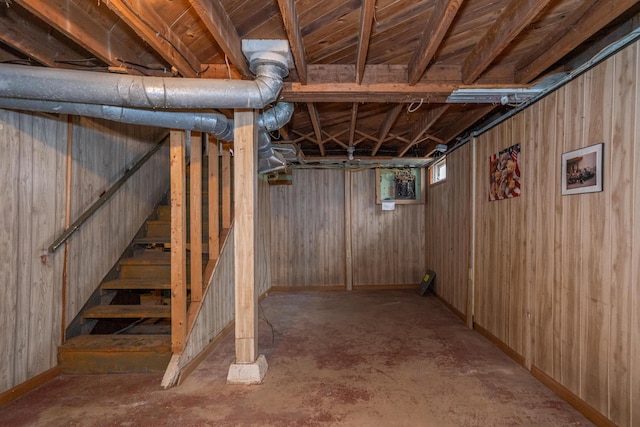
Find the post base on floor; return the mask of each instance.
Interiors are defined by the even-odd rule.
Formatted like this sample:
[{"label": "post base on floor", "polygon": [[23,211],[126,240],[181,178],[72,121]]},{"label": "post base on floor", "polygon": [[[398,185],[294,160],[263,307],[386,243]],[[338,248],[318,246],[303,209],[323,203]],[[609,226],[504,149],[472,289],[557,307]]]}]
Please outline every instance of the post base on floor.
[{"label": "post base on floor", "polygon": [[246,385],[261,384],[266,374],[268,367],[267,361],[264,355],[259,355],[255,362],[251,363],[237,364],[238,363],[231,364],[229,370],[227,378],[227,384],[242,384]]}]

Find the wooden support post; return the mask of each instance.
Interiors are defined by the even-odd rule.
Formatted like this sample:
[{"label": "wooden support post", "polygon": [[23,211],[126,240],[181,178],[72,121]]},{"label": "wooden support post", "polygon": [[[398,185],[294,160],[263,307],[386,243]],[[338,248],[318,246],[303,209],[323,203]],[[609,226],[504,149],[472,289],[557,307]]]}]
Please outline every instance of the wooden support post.
[{"label": "wooden support post", "polygon": [[172,350],[174,354],[181,354],[184,349],[187,330],[186,253],[186,189],[185,178],[186,168],[185,155],[186,149],[185,132],[180,130],[171,130],[170,135],[170,167],[171,231],[171,288],[172,298],[171,305],[172,327]]},{"label": "wooden support post", "polygon": [[232,217],[231,182],[231,165],[230,144],[223,144],[222,147],[222,225],[223,229],[228,229],[231,227]]},{"label": "wooden support post", "polygon": [[252,110],[236,110],[234,117],[235,126],[234,141],[234,182],[235,214],[234,231],[235,281],[235,311],[236,315],[235,330],[236,364],[252,363],[256,361],[257,355],[257,328],[258,324],[257,299],[255,288],[255,249],[256,245],[255,230],[256,226],[257,180],[257,152],[256,148],[257,134],[257,114]]},{"label": "wooden support post", "polygon": [[209,259],[214,260],[218,258],[220,249],[219,220],[219,158],[218,141],[210,135],[208,142],[209,149],[208,170],[208,199],[209,249]]},{"label": "wooden support post", "polygon": [[191,302],[197,302],[202,300],[203,288],[202,231],[202,135],[199,133],[191,133],[190,155],[191,159],[190,164],[190,251],[191,253],[190,260]]}]

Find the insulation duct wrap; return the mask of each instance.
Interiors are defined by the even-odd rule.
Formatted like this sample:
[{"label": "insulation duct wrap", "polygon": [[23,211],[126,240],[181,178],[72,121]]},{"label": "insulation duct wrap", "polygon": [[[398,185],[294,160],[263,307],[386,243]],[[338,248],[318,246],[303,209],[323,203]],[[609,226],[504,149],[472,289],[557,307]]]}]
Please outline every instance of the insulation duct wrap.
[{"label": "insulation duct wrap", "polygon": [[[125,123],[197,131],[207,133],[222,141],[233,141],[234,123],[224,115],[217,112],[183,111],[224,108],[241,108],[262,109],[276,101],[283,84],[283,79],[288,73],[288,58],[280,53],[265,52],[262,59],[260,53],[251,58],[251,68],[257,74],[254,81],[150,77],[107,74],[13,65],[0,65],[0,108],[86,116]],[[265,173],[284,168],[286,163],[283,157],[273,149],[269,132],[284,126],[290,119],[293,112],[293,105],[288,103],[278,103],[258,116],[258,135],[259,173]]]}]

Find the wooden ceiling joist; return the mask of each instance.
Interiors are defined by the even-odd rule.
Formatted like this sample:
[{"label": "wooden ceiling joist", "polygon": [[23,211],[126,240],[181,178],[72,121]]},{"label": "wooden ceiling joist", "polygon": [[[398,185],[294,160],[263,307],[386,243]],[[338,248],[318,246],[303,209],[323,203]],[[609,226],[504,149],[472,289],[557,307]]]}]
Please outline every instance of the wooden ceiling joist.
[{"label": "wooden ceiling joist", "polygon": [[366,61],[369,45],[375,12],[375,6],[376,0],[362,0],[362,9],[360,19],[358,43],[356,57],[356,83],[360,84],[362,81],[365,69]]},{"label": "wooden ceiling joist", "polygon": [[357,123],[358,113],[358,103],[353,103],[352,105],[351,118],[349,130],[349,146],[353,146],[354,144],[355,132]]},{"label": "wooden ceiling joist", "polygon": [[535,51],[524,60],[519,63],[516,70],[516,83],[522,83],[530,82],[555,63],[598,31],[609,22],[636,4],[637,0],[602,1],[594,0],[584,1],[565,21],[558,32],[551,34],[540,43]]},{"label": "wooden ceiling joist", "polygon": [[0,21],[0,41],[1,41],[27,57],[43,65],[51,67],[55,67],[70,68],[58,63],[51,57],[50,52],[46,49],[42,48],[47,45],[42,44],[38,38],[34,38],[34,34],[32,34],[28,31],[24,32],[14,25],[9,25],[4,21]]},{"label": "wooden ceiling joist", "polygon": [[295,8],[295,0],[278,0],[278,3],[291,49],[294,62],[299,81],[303,84],[307,84],[307,66],[305,50],[302,41],[302,36]]},{"label": "wooden ceiling joist", "polygon": [[402,109],[404,106],[404,104],[397,104],[392,108],[388,111],[382,124],[379,131],[376,143],[371,153],[372,158],[376,155],[382,144],[385,140]]},{"label": "wooden ceiling joist", "polygon": [[461,118],[455,122],[455,126],[450,127],[445,135],[443,135],[441,139],[443,144],[449,144],[452,140],[477,122],[498,107],[495,105],[488,105],[473,110],[463,114]]},{"label": "wooden ceiling joist", "polygon": [[118,67],[124,65],[121,60],[134,62],[138,60],[139,53],[132,50],[124,43],[116,39],[111,32],[93,18],[75,3],[65,0],[20,0],[19,4],[41,19],[48,23],[77,44],[93,54],[96,58],[111,66]]},{"label": "wooden ceiling joist", "polygon": [[449,0],[447,1],[437,1],[431,14],[418,48],[414,53],[408,65],[408,80],[410,85],[414,85],[419,82],[433,58],[437,50],[445,36],[459,9],[464,0]]},{"label": "wooden ceiling joist", "polygon": [[511,0],[510,2],[495,22],[476,45],[463,64],[462,69],[462,81],[466,84],[471,84],[488,68],[491,63],[532,20],[546,7],[550,0]]},{"label": "wooden ceiling joist", "polygon": [[194,54],[183,42],[180,38],[154,10],[151,3],[140,1],[135,2],[135,8],[126,0],[110,0],[104,3],[115,13],[150,46],[182,75],[186,77],[199,77],[201,68],[201,63]]},{"label": "wooden ceiling joist", "polygon": [[220,1],[190,0],[191,5],[229,60],[245,78],[252,76],[248,63],[242,51],[242,44],[241,39],[229,16]]},{"label": "wooden ceiling joist", "polygon": [[325,156],[325,151],[322,139],[322,133],[318,111],[313,103],[306,103],[308,111],[313,127],[316,139],[316,142],[320,149],[321,156]]},{"label": "wooden ceiling joist", "polygon": [[435,140],[441,142],[442,140],[426,133],[450,107],[452,105],[448,104],[430,110],[420,122],[413,128],[411,141],[402,149],[398,152],[398,157],[403,157],[410,148],[424,140],[429,139]]}]

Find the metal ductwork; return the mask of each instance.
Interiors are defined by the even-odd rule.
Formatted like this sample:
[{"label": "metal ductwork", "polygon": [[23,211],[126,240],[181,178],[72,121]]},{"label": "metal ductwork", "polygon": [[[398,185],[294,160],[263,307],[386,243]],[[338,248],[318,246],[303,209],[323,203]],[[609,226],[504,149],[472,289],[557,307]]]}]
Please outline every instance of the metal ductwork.
[{"label": "metal ductwork", "polygon": [[282,86],[282,80],[288,73],[287,63],[278,63],[271,60],[267,63],[254,65],[258,76],[253,81],[135,76],[47,68],[6,64],[0,64],[0,96],[6,98],[32,99],[153,109],[182,109],[245,108],[260,109],[276,101]]},{"label": "metal ductwork", "polygon": [[[232,120],[221,114],[189,111],[184,110],[223,108],[240,108],[263,109],[277,100],[290,64],[288,48],[274,51],[255,51],[262,41],[253,41],[250,62],[251,69],[257,75],[254,81],[149,77],[107,74],[13,65],[0,64],[0,108],[5,108],[44,112],[87,116],[126,123],[207,132],[222,141],[233,141],[234,125]],[[258,172],[265,173],[284,168],[286,163],[283,157],[273,149],[268,132],[282,127],[290,120],[293,110],[293,104],[279,103],[259,116],[258,154],[260,158]],[[271,47],[275,41],[266,41],[265,46]]]}]

